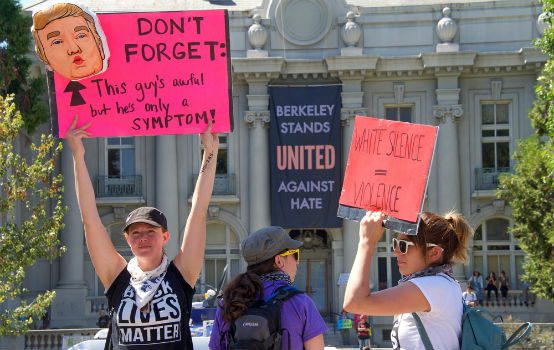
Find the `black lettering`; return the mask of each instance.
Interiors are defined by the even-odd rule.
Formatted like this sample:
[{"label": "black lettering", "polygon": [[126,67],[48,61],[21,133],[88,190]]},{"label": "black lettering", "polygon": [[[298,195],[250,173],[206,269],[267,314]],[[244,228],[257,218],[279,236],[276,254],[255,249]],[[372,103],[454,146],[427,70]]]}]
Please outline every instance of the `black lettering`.
[{"label": "black lettering", "polygon": [[180,126],[182,126],[182,122],[181,118],[185,115],[181,114],[177,114],[173,116],[178,119],[179,125]]},{"label": "black lettering", "polygon": [[[143,59],[148,62],[155,58],[156,57],[156,53],[153,47],[147,44],[143,44],[141,50]],[[147,48],[148,50],[149,48],[150,52],[149,56],[147,56],[146,51]]]},{"label": "black lettering", "polygon": [[157,51],[157,57],[158,61],[161,61],[161,57],[162,55],[169,60],[171,60],[170,56],[168,56],[165,52],[167,45],[164,43],[159,43],[156,45]]},{"label": "black lettering", "polygon": [[178,47],[183,48],[184,46],[184,44],[180,42],[176,42],[173,47],[173,57],[175,57],[177,59],[184,59],[186,56],[186,52],[183,50],[181,50],[177,51]]},{"label": "black lettering", "polygon": [[204,42],[204,44],[210,47],[210,60],[214,60],[215,58],[215,46],[219,45],[218,44],[218,42],[214,41],[208,41]]},{"label": "black lettering", "polygon": [[197,125],[202,119],[207,125],[208,122],[207,115],[206,111],[204,111],[200,114],[201,113],[195,113],[196,117],[196,121]]},{"label": "black lettering", "polygon": [[99,97],[102,97],[102,91],[100,86],[100,82],[104,80],[102,79],[93,79],[91,82],[96,84],[98,91]]},{"label": "black lettering", "polygon": [[136,118],[133,120],[133,124],[132,128],[133,130],[137,130],[137,131],[141,129],[140,124],[139,125],[140,118]]},{"label": "black lettering", "polygon": [[157,124],[159,128],[163,128],[163,122],[161,117],[152,117],[152,128],[155,129]]},{"label": "black lettering", "polygon": [[[157,34],[163,34],[167,33],[168,27],[167,23],[162,19],[156,19],[155,26],[155,30]],[[160,23],[163,24],[163,30],[162,32],[159,28],[159,25]]]},{"label": "black lettering", "polygon": [[126,62],[130,62],[130,57],[131,55],[135,55],[137,54],[137,50],[136,49],[138,45],[136,44],[126,44],[124,45],[125,49],[125,52]]},{"label": "black lettering", "polygon": [[[145,35],[149,34],[152,30],[152,25],[151,21],[145,18],[138,18],[137,21],[138,26],[138,30],[139,36]],[[148,27],[145,31],[143,28],[143,24],[146,25],[148,25]]]},{"label": "black lettering", "polygon": [[200,34],[201,32],[201,21],[205,20],[204,19],[204,17],[196,17],[196,16],[192,18],[196,23],[196,34]]},{"label": "black lettering", "polygon": [[201,59],[201,56],[196,54],[195,54],[198,50],[196,47],[200,45],[200,42],[189,42],[188,45],[188,49],[189,59]]},{"label": "black lettering", "polygon": [[170,28],[170,33],[173,34],[175,33],[175,29],[179,32],[183,34],[184,34],[184,26],[185,24],[184,19],[182,16],[180,19],[180,23],[177,23],[174,19],[170,19],[170,24],[171,30]]}]

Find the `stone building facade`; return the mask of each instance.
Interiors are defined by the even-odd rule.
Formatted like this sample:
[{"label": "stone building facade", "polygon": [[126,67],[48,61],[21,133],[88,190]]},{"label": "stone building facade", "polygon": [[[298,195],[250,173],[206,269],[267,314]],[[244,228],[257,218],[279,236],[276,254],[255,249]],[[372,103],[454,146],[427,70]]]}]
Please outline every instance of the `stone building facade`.
[{"label": "stone building facade", "polygon": [[[276,83],[303,86],[341,83],[342,160],[346,163],[355,115],[366,115],[440,126],[439,138],[424,205],[425,209],[440,212],[456,209],[465,215],[477,231],[471,243],[469,266],[455,266],[456,277],[463,283],[475,269],[486,275],[488,271],[507,271],[512,291],[508,306],[490,305],[498,310],[523,319],[552,322],[553,305],[540,300],[533,306],[521,307],[521,282],[518,278],[525,255],[507,229],[512,223],[510,208],[494,196],[499,173],[510,172],[514,164],[510,156],[519,140],[533,133],[527,114],[534,99],[534,85],[546,57],[533,47],[532,41],[543,33],[545,26],[539,0],[390,0],[372,1],[350,0],[223,0],[114,2],[105,0],[83,0],[83,4],[97,12],[164,11],[206,9],[228,9],[232,64],[234,133],[222,135],[217,180],[209,212],[206,260],[198,289],[200,293],[220,279],[225,264],[229,278],[246,268],[239,251],[239,242],[251,232],[270,223],[270,170],[268,157],[269,97],[268,86]],[[199,171],[200,147],[197,135],[91,139],[86,142],[86,160],[95,185],[98,209],[116,247],[128,258],[131,254],[121,234],[125,215],[138,206],[149,205],[160,207],[168,215],[170,232],[181,233],[185,225],[195,179]],[[97,310],[103,306],[103,289],[93,270],[86,248],[74,191],[70,150],[64,149],[60,168],[65,177],[65,200],[70,209],[65,218],[66,225],[61,237],[68,250],[61,259],[41,262],[29,271],[26,284],[34,293],[52,287],[59,295],[52,307],[52,327],[94,325]],[[349,272],[356,252],[358,224],[345,220],[341,228],[296,228],[290,233],[305,243],[296,283],[310,294],[324,316],[340,312],[344,293],[343,273]],[[391,248],[391,232],[387,232],[377,249],[372,266],[373,289],[381,289],[396,285],[399,275]],[[392,323],[390,316],[373,318],[376,343],[387,344]],[[170,255],[177,251],[179,234],[174,234],[167,250]]]}]

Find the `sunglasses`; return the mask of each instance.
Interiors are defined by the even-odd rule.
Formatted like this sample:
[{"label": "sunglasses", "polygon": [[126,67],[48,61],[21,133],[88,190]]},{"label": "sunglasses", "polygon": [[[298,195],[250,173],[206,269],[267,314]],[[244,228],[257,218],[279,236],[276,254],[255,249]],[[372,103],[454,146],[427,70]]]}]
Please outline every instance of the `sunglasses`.
[{"label": "sunglasses", "polygon": [[294,255],[294,259],[295,257],[296,261],[300,261],[299,260],[300,249],[296,248],[297,249],[290,249],[278,255],[284,257],[291,255]]},{"label": "sunglasses", "polygon": [[[411,242],[412,241],[403,240],[395,238],[392,238],[393,250],[397,250],[397,249],[403,254],[407,254],[409,246],[415,246],[415,243]],[[440,247],[439,245],[431,243],[427,243],[426,246],[429,247]]]}]

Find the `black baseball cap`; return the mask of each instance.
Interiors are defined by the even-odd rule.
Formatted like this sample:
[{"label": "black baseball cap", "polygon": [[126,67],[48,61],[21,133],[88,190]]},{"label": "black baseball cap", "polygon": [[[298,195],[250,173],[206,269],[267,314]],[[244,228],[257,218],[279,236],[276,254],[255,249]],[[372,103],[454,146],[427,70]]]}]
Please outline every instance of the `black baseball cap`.
[{"label": "black baseball cap", "polygon": [[156,227],[160,227],[167,231],[167,220],[163,212],[156,208],[152,207],[140,207],[130,212],[125,221],[124,231],[127,231],[130,225],[137,223],[144,223],[149,224]]}]

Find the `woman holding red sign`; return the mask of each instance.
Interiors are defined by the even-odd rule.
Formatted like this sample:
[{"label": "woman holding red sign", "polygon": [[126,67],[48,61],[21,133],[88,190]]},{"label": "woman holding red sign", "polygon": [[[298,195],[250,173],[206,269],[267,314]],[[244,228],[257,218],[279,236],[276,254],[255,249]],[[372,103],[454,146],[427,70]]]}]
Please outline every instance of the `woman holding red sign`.
[{"label": "woman holding red sign", "polygon": [[459,349],[460,345],[462,312],[461,288],[452,275],[452,264],[467,261],[467,242],[473,231],[467,222],[460,214],[452,213],[441,215],[428,212],[422,213],[417,235],[407,235],[400,233],[392,242],[399,269],[403,277],[397,286],[372,293],[369,287],[372,255],[384,231],[382,224],[384,214],[377,212],[367,212],[360,224],[358,251],[350,275],[345,294],[344,309],[350,312],[378,316],[395,316],[391,338],[394,349],[405,349],[416,350],[425,348],[418,330],[416,318],[420,319],[435,349]]}]

